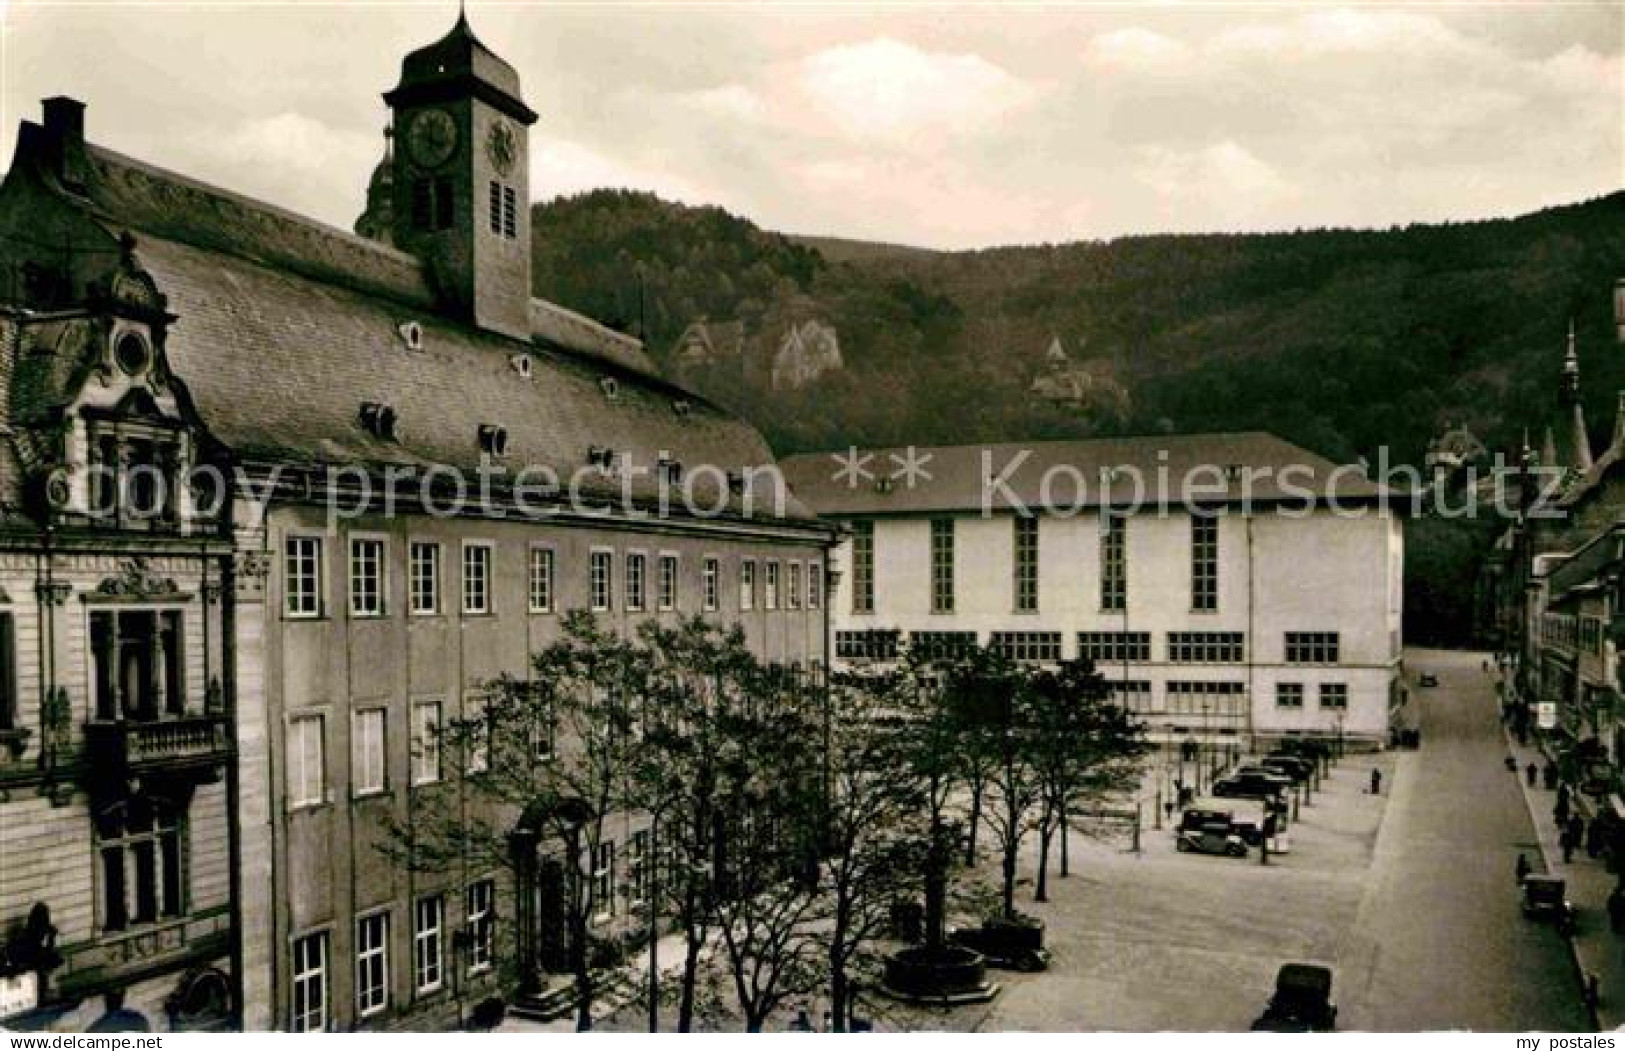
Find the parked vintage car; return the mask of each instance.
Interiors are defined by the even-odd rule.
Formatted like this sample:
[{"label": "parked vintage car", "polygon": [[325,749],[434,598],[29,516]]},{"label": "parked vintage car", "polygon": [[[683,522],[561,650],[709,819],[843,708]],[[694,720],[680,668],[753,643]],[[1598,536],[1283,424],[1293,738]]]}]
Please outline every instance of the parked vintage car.
[{"label": "parked vintage car", "polygon": [[1291,784],[1286,778],[1263,772],[1237,771],[1220,778],[1211,786],[1211,794],[1218,797],[1232,797],[1262,799],[1278,799]]},{"label": "parked vintage car", "polygon": [[1524,917],[1532,920],[1552,922],[1563,936],[1571,935],[1575,929],[1577,917],[1574,907],[1566,896],[1566,884],[1564,879],[1547,875],[1532,874],[1524,877],[1522,885],[1523,895],[1521,907]]},{"label": "parked vintage car", "polygon": [[1207,823],[1195,829],[1183,829],[1177,833],[1175,843],[1177,851],[1184,853],[1197,853],[1242,858],[1248,854],[1247,844],[1229,821]]},{"label": "parked vintage car", "polygon": [[1279,968],[1275,989],[1264,1011],[1252,1025],[1253,1031],[1288,1032],[1330,1032],[1336,1028],[1337,1007],[1331,1000],[1333,973],[1330,968],[1316,964],[1290,963]]},{"label": "parked vintage car", "polygon": [[1296,784],[1300,784],[1310,779],[1314,771],[1314,766],[1312,762],[1301,757],[1276,754],[1271,753],[1257,763],[1266,769],[1288,777]]}]

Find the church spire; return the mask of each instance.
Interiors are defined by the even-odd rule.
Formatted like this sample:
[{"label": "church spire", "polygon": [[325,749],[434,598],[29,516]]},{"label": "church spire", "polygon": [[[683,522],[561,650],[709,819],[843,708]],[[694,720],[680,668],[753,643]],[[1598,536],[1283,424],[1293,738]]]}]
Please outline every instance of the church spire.
[{"label": "church spire", "polygon": [[1561,401],[1566,410],[1562,425],[1566,432],[1565,437],[1569,446],[1569,462],[1563,465],[1582,471],[1588,471],[1594,463],[1586,428],[1581,395],[1579,362],[1577,354],[1574,324],[1572,317],[1569,322],[1565,355],[1562,369],[1561,388]]}]

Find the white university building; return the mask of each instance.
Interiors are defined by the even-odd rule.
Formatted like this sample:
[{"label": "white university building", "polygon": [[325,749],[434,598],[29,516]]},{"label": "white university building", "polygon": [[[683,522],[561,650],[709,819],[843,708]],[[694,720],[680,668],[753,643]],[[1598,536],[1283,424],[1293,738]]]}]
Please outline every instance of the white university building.
[{"label": "white university building", "polygon": [[797,456],[780,463],[792,488],[817,514],[841,521],[848,533],[834,561],[831,612],[836,665],[889,660],[902,644],[946,655],[969,643],[999,645],[1016,659],[1047,662],[1091,657],[1157,740],[1196,740],[1249,747],[1291,736],[1340,738],[1352,746],[1387,743],[1391,708],[1400,695],[1403,534],[1400,512],[1358,466],[1339,466],[1266,433],[1241,433],[881,450]]}]

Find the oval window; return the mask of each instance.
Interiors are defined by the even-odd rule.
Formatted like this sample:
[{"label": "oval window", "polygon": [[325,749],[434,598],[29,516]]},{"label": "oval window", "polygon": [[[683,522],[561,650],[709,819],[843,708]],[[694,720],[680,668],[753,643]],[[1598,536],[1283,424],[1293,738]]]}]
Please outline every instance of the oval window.
[{"label": "oval window", "polygon": [[146,341],[140,336],[132,332],[122,335],[115,345],[115,356],[118,366],[127,374],[136,375],[144,371],[149,364],[150,356]]}]

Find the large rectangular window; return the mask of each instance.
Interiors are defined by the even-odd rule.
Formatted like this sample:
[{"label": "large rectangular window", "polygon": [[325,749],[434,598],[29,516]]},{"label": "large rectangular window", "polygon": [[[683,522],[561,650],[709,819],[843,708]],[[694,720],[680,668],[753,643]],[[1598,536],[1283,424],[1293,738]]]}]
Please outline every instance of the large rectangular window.
[{"label": "large rectangular window", "polygon": [[1170,632],[1167,637],[1168,660],[1173,663],[1241,663],[1245,658],[1245,635],[1241,632]]},{"label": "large rectangular window", "polygon": [[147,924],[184,914],[186,880],[183,864],[181,809],[164,800],[138,795],[121,804],[106,807],[95,814],[95,832],[101,864],[102,928],[107,931],[121,931],[132,925]]},{"label": "large rectangular window", "polygon": [[1103,612],[1123,612],[1126,608],[1126,520],[1122,515],[1106,513],[1101,516],[1100,550],[1101,608]]},{"label": "large rectangular window", "polygon": [[287,764],[288,793],[289,803],[294,807],[321,804],[326,798],[325,763],[325,717],[320,714],[304,714],[291,717],[288,723]]},{"label": "large rectangular window", "polygon": [[321,615],[320,589],[321,585],[321,554],[322,542],[320,538],[299,536],[286,538],[285,547],[284,582],[286,616],[297,618],[315,618]]},{"label": "large rectangular window", "polygon": [[356,1012],[358,1017],[365,1018],[386,1009],[389,998],[389,974],[388,961],[389,939],[389,913],[383,912],[361,917],[357,920],[356,937]]},{"label": "large rectangular window", "polygon": [[1284,641],[1285,661],[1292,664],[1337,664],[1340,658],[1340,634],[1336,632],[1286,632]]},{"label": "large rectangular window", "polygon": [[1039,611],[1039,600],[1038,562],[1039,556],[1039,519],[1031,516],[1017,516],[1014,520],[1014,607],[1016,612],[1027,613]]},{"label": "large rectangular window", "polygon": [[601,612],[611,610],[613,586],[613,554],[609,551],[600,550],[591,552],[589,563],[590,577],[590,604],[593,611]]},{"label": "large rectangular window", "polygon": [[379,617],[385,614],[385,548],[383,540],[364,538],[351,540],[350,563],[350,612],[353,617]]},{"label": "large rectangular window", "polygon": [[418,615],[432,615],[439,612],[440,545],[432,542],[413,542],[410,546],[409,568],[411,613]]},{"label": "large rectangular window", "polygon": [[442,778],[440,737],[441,705],[436,701],[420,701],[413,704],[412,749],[412,785],[420,785],[436,782]]},{"label": "large rectangular window", "polygon": [[1015,632],[993,632],[990,645],[1010,660],[1027,663],[1053,663],[1062,660],[1062,637],[1060,632],[1038,631],[1019,631]]},{"label": "large rectangular window", "polygon": [[806,605],[808,609],[815,610],[821,608],[824,580],[821,563],[815,562],[810,562],[807,568],[807,598]]},{"label": "large rectangular window", "polygon": [[940,614],[953,613],[955,605],[955,524],[952,518],[938,518],[930,520],[930,580],[931,612]]},{"label": "large rectangular window", "polygon": [[1172,714],[1199,716],[1216,720],[1235,720],[1245,716],[1246,685],[1240,682],[1210,681],[1172,681],[1167,684],[1168,711]]},{"label": "large rectangular window", "polygon": [[853,614],[872,614],[875,609],[875,538],[873,521],[861,520],[852,522],[853,579],[852,610]]},{"label": "large rectangular window", "polygon": [[1113,681],[1109,684],[1114,701],[1124,710],[1135,715],[1149,714],[1154,712],[1152,687],[1150,681],[1136,680]]},{"label": "large rectangular window", "polygon": [[743,560],[740,566],[739,589],[739,602],[741,611],[749,611],[754,609],[756,585],[756,562],[752,560]]},{"label": "large rectangular window", "polygon": [[792,561],[787,564],[786,599],[786,608],[793,610],[799,609],[801,605],[801,584],[802,562]]},{"label": "large rectangular window", "polygon": [[552,548],[534,547],[530,549],[529,582],[529,611],[535,613],[545,613],[554,611],[555,571],[555,552]]},{"label": "large rectangular window", "polygon": [[463,613],[473,615],[489,614],[491,610],[490,585],[492,548],[484,543],[467,543],[463,549]]},{"label": "large rectangular window", "polygon": [[1322,683],[1319,687],[1319,704],[1322,709],[1341,711],[1348,709],[1349,693],[1347,683]]},{"label": "large rectangular window", "polygon": [[386,709],[381,706],[356,711],[353,718],[352,741],[352,791],[357,796],[382,792],[386,786]]},{"label": "large rectangular window", "polygon": [[488,970],[494,961],[495,883],[489,878],[470,883],[466,891],[467,926],[469,938],[468,968],[471,974]]},{"label": "large rectangular window", "polygon": [[181,716],[186,710],[186,667],[182,610],[96,610],[90,613],[91,646],[93,662],[96,718],[105,721],[123,720],[152,721],[163,715]]},{"label": "large rectangular window", "polygon": [[956,661],[968,657],[977,647],[977,634],[973,631],[915,631],[908,636],[911,652],[922,659],[932,661]]},{"label": "large rectangular window", "polygon": [[897,630],[879,629],[863,629],[859,630],[840,630],[835,633],[836,656],[840,659],[855,661],[890,661],[897,657],[900,634]]},{"label": "large rectangular window", "polygon": [[674,611],[679,603],[679,575],[680,565],[678,556],[674,554],[662,554],[659,559],[658,592],[658,608],[663,611]]},{"label": "large rectangular window", "polygon": [[328,979],[329,939],[327,932],[318,932],[294,939],[292,950],[291,972],[292,982],[292,1006],[289,1029],[294,1032],[321,1032],[327,1030],[328,1022],[329,983]]},{"label": "large rectangular window", "polygon": [[1304,685],[1300,683],[1278,682],[1276,686],[1276,707],[1284,709],[1302,709],[1304,705]]},{"label": "large rectangular window", "polygon": [[645,607],[646,557],[643,553],[631,553],[626,556],[626,576],[625,580],[626,590],[626,609],[630,611],[640,611]]},{"label": "large rectangular window", "polygon": [[780,564],[776,559],[763,564],[765,573],[763,595],[763,605],[765,610],[776,610],[779,606]]},{"label": "large rectangular window", "polygon": [[1218,561],[1218,521],[1215,516],[1203,514],[1193,514],[1191,518],[1191,562],[1192,611],[1211,612],[1218,609],[1219,566]]},{"label": "large rectangular window", "polygon": [[1148,662],[1151,658],[1151,634],[1147,632],[1079,632],[1078,637],[1079,659],[1089,660],[1097,664],[1132,662]]},{"label": "large rectangular window", "polygon": [[417,900],[415,908],[414,949],[414,970],[415,988],[420,993],[433,992],[441,987],[444,974],[444,946],[443,935],[445,912],[445,901],[442,895],[431,895]]},{"label": "large rectangular window", "polygon": [[705,611],[716,611],[719,607],[720,593],[720,561],[712,556],[704,559],[702,576],[703,598],[703,607]]},{"label": "large rectangular window", "polygon": [[0,730],[16,729],[18,714],[18,696],[16,674],[16,659],[15,628],[12,612],[0,610]]},{"label": "large rectangular window", "polygon": [[616,903],[615,884],[615,844],[611,841],[600,842],[595,852],[592,879],[592,896],[591,909],[595,922],[603,922],[614,916]]}]

